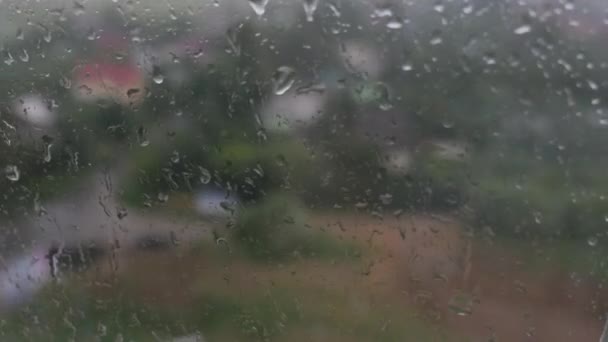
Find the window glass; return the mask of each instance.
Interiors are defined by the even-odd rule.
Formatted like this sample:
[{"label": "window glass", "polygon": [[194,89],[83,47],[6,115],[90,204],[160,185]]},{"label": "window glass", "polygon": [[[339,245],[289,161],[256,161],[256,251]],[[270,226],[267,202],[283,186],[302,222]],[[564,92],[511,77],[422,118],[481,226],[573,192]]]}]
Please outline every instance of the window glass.
[{"label": "window glass", "polygon": [[608,4],[599,0],[167,0],[0,0],[0,341],[608,341],[603,334],[608,310],[608,48]]}]

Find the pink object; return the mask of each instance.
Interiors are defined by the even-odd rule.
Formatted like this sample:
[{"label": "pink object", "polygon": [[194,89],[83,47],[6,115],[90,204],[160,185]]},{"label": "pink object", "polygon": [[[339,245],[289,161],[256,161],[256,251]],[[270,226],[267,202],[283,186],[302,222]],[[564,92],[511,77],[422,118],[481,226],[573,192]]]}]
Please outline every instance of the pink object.
[{"label": "pink object", "polygon": [[75,96],[84,101],[88,101],[102,99],[109,99],[124,105],[132,105],[140,103],[143,99],[145,83],[144,73],[137,66],[130,64],[92,63],[82,65],[76,68],[74,72]]}]

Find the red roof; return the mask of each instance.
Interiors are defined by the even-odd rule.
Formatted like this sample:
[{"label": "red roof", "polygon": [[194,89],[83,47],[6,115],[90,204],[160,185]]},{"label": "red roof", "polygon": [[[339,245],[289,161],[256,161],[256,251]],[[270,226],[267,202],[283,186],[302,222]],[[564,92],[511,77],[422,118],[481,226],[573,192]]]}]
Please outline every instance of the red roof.
[{"label": "red roof", "polygon": [[128,88],[141,83],[143,77],[141,70],[136,66],[129,64],[115,64],[94,63],[90,64],[85,64],[76,68],[75,73],[75,79],[77,83],[92,84],[98,83],[120,87]]}]

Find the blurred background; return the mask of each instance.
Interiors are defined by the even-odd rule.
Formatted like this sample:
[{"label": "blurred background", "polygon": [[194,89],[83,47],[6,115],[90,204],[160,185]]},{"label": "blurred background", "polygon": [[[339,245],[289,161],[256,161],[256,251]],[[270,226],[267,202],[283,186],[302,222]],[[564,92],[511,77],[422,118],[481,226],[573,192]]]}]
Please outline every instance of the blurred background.
[{"label": "blurred background", "polygon": [[603,333],[608,311],[608,56],[608,4],[598,0],[419,0],[170,0],[166,1],[0,0],[0,340],[14,341],[608,341]]}]

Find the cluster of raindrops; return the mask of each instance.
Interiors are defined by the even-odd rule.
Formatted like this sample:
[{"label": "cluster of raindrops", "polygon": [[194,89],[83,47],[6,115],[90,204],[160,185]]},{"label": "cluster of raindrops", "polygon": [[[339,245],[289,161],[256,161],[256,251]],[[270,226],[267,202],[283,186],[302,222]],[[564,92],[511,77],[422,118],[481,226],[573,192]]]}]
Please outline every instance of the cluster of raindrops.
[{"label": "cluster of raindrops", "polygon": [[[302,4],[307,22],[313,22],[315,13],[317,10],[319,4],[319,0],[302,0]],[[250,6],[258,17],[263,16],[266,12],[270,0],[248,0]]]}]

